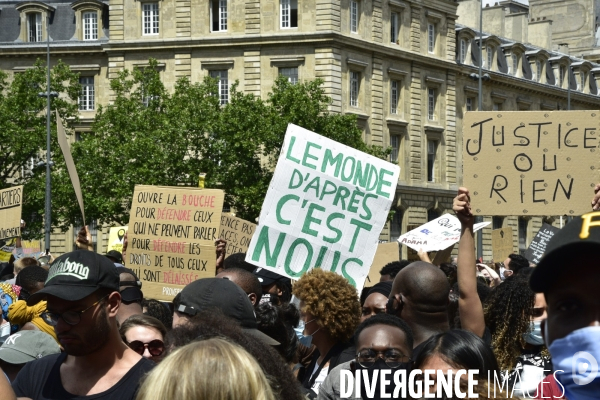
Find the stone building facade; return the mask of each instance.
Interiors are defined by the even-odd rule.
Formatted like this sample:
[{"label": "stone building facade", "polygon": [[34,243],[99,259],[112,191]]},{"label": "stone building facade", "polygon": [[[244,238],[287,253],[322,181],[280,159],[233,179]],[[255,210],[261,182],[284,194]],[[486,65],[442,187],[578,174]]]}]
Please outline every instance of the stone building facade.
[{"label": "stone building facade", "polygon": [[[332,101],[331,111],[356,114],[366,142],[392,147],[391,161],[401,166],[394,218],[382,233],[381,240],[393,240],[410,229],[451,210],[452,200],[462,179],[462,117],[467,110],[477,110],[477,82],[472,79],[479,66],[479,35],[472,23],[479,1],[425,0],[82,0],[70,3],[63,0],[31,1],[0,0],[0,68],[13,74],[31,66],[36,59],[45,56],[45,35],[50,34],[52,62],[61,59],[81,74],[84,91],[80,103],[82,124],[75,129],[82,135],[88,130],[98,104],[108,104],[112,99],[108,81],[124,69],[147,65],[149,56],[157,59],[163,83],[170,89],[181,76],[199,83],[207,74],[220,79],[221,101],[227,101],[228,88],[236,79],[245,92],[265,97],[279,73],[294,81],[321,78]],[[567,89],[564,72],[585,78],[579,87],[571,80],[571,109],[597,109],[600,105],[594,64],[524,42],[512,40],[486,32],[483,37],[483,63],[488,79],[483,83],[483,110],[522,110],[567,109]],[[494,218],[494,227],[514,226],[515,250],[527,246],[541,225],[543,218]],[[52,248],[57,254],[71,249],[73,230],[64,238],[58,234]],[[505,25],[510,32],[522,31],[535,21],[512,17]],[[485,259],[491,259],[491,226],[484,231]],[[98,251],[103,251],[107,235],[107,227],[97,230]],[[528,12],[509,2],[516,14]],[[559,223],[557,217],[548,217],[546,222]],[[45,24],[46,18],[50,21],[48,33]]]}]

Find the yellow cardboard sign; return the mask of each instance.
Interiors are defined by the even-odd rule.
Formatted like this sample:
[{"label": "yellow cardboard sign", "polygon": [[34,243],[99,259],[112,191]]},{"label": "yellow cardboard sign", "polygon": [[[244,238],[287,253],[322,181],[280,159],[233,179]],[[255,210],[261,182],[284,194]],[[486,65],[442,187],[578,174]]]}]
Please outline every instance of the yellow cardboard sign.
[{"label": "yellow cardboard sign", "polygon": [[170,301],[186,285],[195,280],[215,275],[216,261],[214,241],[218,239],[224,194],[221,190],[186,187],[166,187],[137,185],[134,192],[129,224],[127,253],[125,261],[128,267],[137,271],[143,283],[143,291],[148,298]]},{"label": "yellow cardboard sign", "polygon": [[366,287],[371,287],[380,281],[380,276],[379,271],[387,264],[391,262],[400,260],[399,250],[399,246],[398,242],[394,242],[390,243],[383,243],[378,245],[374,260],[364,285]]},{"label": "yellow cardboard sign", "polygon": [[0,240],[12,238],[20,236],[21,217],[23,194],[23,186],[16,186],[1,190],[0,191]]},{"label": "yellow cardboard sign", "polygon": [[223,214],[221,217],[221,222],[219,238],[227,241],[226,252],[226,256],[236,253],[245,253],[247,250],[257,225],[247,221],[233,216],[230,214]]},{"label": "yellow cardboard sign", "polygon": [[492,240],[493,258],[494,262],[503,262],[513,251],[513,231],[511,227],[497,229],[492,231]]},{"label": "yellow cardboard sign", "polygon": [[538,111],[532,112],[467,112],[464,119],[463,132],[463,183],[470,191],[473,211],[479,215],[563,215],[576,216],[589,211],[594,186],[599,180],[600,111]]},{"label": "yellow cardboard sign", "polygon": [[128,229],[128,226],[122,226],[118,227],[111,227],[109,231],[109,235],[107,248],[106,252],[113,250],[117,251],[121,253],[123,252],[123,247],[124,237]]}]

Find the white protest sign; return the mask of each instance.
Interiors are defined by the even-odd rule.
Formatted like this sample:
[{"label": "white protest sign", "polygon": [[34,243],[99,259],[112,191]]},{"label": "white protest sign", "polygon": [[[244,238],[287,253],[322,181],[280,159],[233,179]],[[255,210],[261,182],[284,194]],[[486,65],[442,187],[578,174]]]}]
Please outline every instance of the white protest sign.
[{"label": "white protest sign", "polygon": [[376,252],[380,233],[384,225],[395,194],[400,167],[341,144],[297,126],[289,124],[275,172],[262,207],[258,225],[247,252],[246,261],[285,276],[296,279],[312,268],[318,267],[338,273],[359,289],[363,286]]},{"label": "white protest sign", "polygon": [[[443,250],[456,243],[460,240],[461,226],[460,221],[454,216],[450,214],[446,214],[442,216],[416,228],[399,237],[398,242],[411,248],[418,251],[421,249],[426,252]],[[474,225],[474,232],[475,232],[490,224],[490,222],[483,222]]]}]

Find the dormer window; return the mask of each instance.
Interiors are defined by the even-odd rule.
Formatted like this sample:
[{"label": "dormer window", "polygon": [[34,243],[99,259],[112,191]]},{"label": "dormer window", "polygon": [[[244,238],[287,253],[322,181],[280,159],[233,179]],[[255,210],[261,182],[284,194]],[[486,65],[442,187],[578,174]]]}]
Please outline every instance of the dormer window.
[{"label": "dormer window", "polygon": [[475,32],[470,29],[471,28],[464,27],[457,29],[457,36],[456,40],[457,44],[457,50],[456,59],[459,64],[466,65],[472,65],[471,48],[473,41],[475,37]]},{"label": "dormer window", "polygon": [[106,5],[99,0],[78,0],[70,4],[75,13],[75,18],[77,22],[77,30],[74,38],[85,41],[91,41],[98,40],[104,37],[104,33],[102,29],[103,12],[105,11]]},{"label": "dormer window", "polygon": [[37,43],[46,41],[47,37],[47,33],[46,29],[48,19],[55,9],[53,7],[41,2],[35,1],[25,1],[19,3],[16,9],[20,14],[20,27],[21,27],[19,39],[24,42]]},{"label": "dormer window", "polygon": [[491,70],[493,66],[494,51],[492,46],[486,46],[486,68]]},{"label": "dormer window", "polygon": [[32,12],[27,15],[28,29],[28,42],[42,42],[42,14],[38,12]]}]

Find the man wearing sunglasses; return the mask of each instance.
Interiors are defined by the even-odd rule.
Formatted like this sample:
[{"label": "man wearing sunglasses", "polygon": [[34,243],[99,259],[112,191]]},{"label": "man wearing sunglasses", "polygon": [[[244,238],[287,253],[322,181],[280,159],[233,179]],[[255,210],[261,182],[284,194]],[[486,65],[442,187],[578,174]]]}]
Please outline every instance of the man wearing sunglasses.
[{"label": "man wearing sunglasses", "polygon": [[122,341],[118,329],[116,317],[121,301],[119,290],[119,273],[112,262],[105,257],[90,251],[81,250],[65,254],[56,259],[51,268],[44,289],[28,297],[28,304],[34,304],[41,300],[47,300],[47,310],[41,317],[49,324],[53,326],[64,353],[41,358],[26,365],[12,384],[17,396],[37,400],[93,396],[94,400],[113,399],[133,400],[141,378],[154,364],[133,351]]}]

